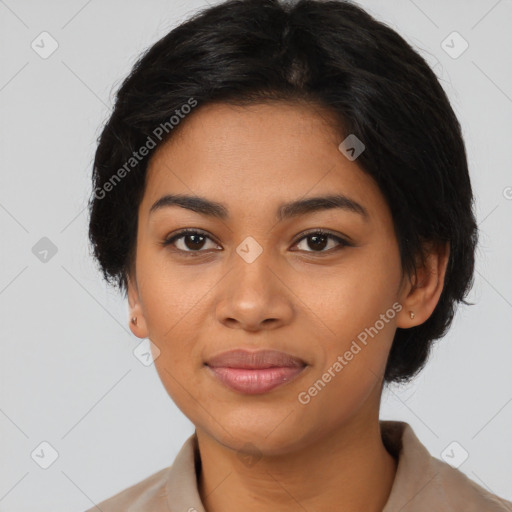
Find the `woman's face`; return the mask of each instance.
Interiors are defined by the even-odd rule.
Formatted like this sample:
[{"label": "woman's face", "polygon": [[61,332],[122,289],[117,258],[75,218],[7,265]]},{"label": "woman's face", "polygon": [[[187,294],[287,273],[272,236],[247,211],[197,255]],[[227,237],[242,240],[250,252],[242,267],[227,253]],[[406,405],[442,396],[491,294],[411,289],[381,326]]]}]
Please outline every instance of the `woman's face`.
[{"label": "woman's face", "polygon": [[[249,441],[267,454],[283,453],[315,441],[357,418],[377,418],[383,373],[395,330],[408,314],[399,304],[407,289],[402,284],[400,259],[390,211],[376,183],[337,148],[342,141],[331,126],[312,108],[275,102],[242,108],[215,103],[196,109],[173,139],[158,149],[149,163],[146,190],[140,207],[137,240],[136,273],[129,287],[129,301],[139,320],[132,330],[140,337],[149,337],[160,352],[154,364],[167,391],[181,411],[199,428],[224,445],[237,449]],[[235,348],[280,350],[307,363],[292,379],[266,392],[248,394],[228,387],[204,364],[214,356]],[[152,205],[170,193],[198,197],[222,205],[225,216],[203,213],[171,203],[151,210]],[[335,207],[281,209],[287,203],[335,195],[344,196],[363,208]],[[186,235],[165,246],[164,242],[185,228],[197,230],[206,237]],[[329,234],[313,236],[320,229]]]}]

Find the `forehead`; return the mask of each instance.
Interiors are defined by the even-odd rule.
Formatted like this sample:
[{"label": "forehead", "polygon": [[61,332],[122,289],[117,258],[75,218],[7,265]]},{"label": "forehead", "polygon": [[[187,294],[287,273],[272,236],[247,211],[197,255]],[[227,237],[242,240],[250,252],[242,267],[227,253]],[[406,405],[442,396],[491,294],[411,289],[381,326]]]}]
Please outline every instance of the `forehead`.
[{"label": "forehead", "polygon": [[263,203],[268,206],[303,197],[342,193],[368,205],[368,210],[386,208],[385,202],[374,180],[358,166],[356,161],[350,161],[337,149],[343,138],[334,116],[325,110],[311,106],[272,102],[242,107],[224,104],[208,104],[193,111],[168,141],[157,149],[148,166],[144,204],[147,211],[162,194],[179,193],[207,197],[229,205],[240,213],[248,213],[250,208],[260,209]]}]

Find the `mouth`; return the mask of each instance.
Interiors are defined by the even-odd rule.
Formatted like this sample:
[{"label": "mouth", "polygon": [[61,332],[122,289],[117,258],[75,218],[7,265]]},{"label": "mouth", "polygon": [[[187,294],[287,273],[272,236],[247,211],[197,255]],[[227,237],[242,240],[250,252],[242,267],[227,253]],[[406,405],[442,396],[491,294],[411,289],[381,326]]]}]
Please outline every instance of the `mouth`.
[{"label": "mouth", "polygon": [[301,359],[284,352],[272,350],[248,351],[239,349],[223,353],[210,359],[205,363],[211,375],[232,390],[247,394],[262,394],[293,380],[306,369],[307,363]]}]

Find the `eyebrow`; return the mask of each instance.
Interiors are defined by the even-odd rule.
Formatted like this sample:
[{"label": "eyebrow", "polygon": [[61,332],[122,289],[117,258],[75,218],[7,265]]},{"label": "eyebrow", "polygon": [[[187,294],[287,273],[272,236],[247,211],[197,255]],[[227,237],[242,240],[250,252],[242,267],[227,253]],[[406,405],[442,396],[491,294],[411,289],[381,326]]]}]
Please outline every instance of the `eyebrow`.
[{"label": "eyebrow", "polygon": [[[360,215],[365,221],[369,221],[369,214],[366,208],[356,201],[342,194],[333,194],[335,195],[320,196],[297,200],[290,202],[281,204],[278,208],[276,214],[277,221],[282,221],[294,217],[325,210],[336,208],[355,213]],[[149,214],[167,207],[178,206],[196,212],[200,214],[226,220],[229,216],[229,212],[227,208],[224,204],[198,196],[179,194],[166,194],[159,199],[150,207]]]}]

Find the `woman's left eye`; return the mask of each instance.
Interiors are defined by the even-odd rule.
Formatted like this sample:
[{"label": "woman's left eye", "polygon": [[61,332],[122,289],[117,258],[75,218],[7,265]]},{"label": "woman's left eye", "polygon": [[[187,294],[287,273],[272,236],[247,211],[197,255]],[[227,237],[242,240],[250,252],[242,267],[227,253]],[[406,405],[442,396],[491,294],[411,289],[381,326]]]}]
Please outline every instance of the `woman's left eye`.
[{"label": "woman's left eye", "polygon": [[297,246],[305,240],[307,245],[316,249],[312,251],[310,251],[303,249],[306,252],[330,252],[333,247],[332,246],[327,250],[323,250],[329,245],[328,242],[330,240],[336,242],[334,245],[338,244],[338,248],[352,245],[342,238],[328,232],[320,230],[308,233],[299,240],[295,245]]}]

